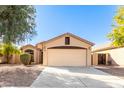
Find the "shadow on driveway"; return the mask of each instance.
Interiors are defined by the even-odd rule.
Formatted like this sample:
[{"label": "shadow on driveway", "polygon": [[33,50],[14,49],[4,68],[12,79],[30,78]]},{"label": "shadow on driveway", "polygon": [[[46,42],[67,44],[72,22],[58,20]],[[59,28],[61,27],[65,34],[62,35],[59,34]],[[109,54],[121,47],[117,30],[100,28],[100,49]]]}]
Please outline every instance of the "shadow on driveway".
[{"label": "shadow on driveway", "polygon": [[96,66],[95,68],[102,71],[110,74],[118,77],[124,79],[124,67],[114,66]]}]

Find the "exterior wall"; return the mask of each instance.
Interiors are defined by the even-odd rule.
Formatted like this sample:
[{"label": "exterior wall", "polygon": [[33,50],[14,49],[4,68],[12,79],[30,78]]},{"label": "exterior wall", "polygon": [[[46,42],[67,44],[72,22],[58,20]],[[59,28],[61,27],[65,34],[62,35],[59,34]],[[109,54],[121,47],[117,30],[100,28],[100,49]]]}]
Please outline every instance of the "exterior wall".
[{"label": "exterior wall", "polygon": [[93,62],[92,61],[93,65],[98,65],[98,54],[97,53],[94,53],[92,54],[93,58],[92,60]]},{"label": "exterior wall", "polygon": [[114,65],[124,65],[124,48],[119,48],[117,49],[109,50],[109,59],[107,60],[111,60]]},{"label": "exterior wall", "polygon": [[2,57],[0,57],[0,64],[2,61]]},{"label": "exterior wall", "polygon": [[[20,60],[19,55],[13,55],[11,60],[10,58],[10,62],[11,64],[20,63]],[[6,60],[5,56],[1,56],[3,57],[0,57],[0,63],[7,61]]]},{"label": "exterior wall", "polygon": [[20,55],[13,55],[13,56],[12,60],[13,64],[21,64],[20,57]]},{"label": "exterior wall", "polygon": [[108,66],[109,57],[109,53],[106,53],[106,63]]},{"label": "exterior wall", "polygon": [[41,57],[40,51],[37,50],[37,63],[40,63],[40,55]]},{"label": "exterior wall", "polygon": [[70,45],[66,45],[67,46],[77,46],[87,48],[91,47],[91,45],[90,45],[75,38],[70,36],[71,35],[66,35],[62,37],[47,43],[45,45],[46,48],[56,46],[65,46],[65,40],[65,36],[69,36],[70,38]]},{"label": "exterior wall", "polygon": [[4,62],[5,60],[4,56],[1,56],[0,59],[0,63]]},{"label": "exterior wall", "polygon": [[[0,63],[7,61],[6,60],[4,56],[0,57]],[[10,59],[10,64],[12,62]]]},{"label": "exterior wall", "polygon": [[[110,61],[112,61],[112,64],[115,65],[120,65],[120,66],[124,65],[124,48],[115,48],[117,49],[113,49],[102,51],[96,52],[95,55],[96,53],[98,57],[98,53],[106,53],[107,54],[106,58],[107,62]],[[94,63],[95,64],[99,62],[97,61],[98,59],[93,53],[93,56],[95,56],[93,64]]]},{"label": "exterior wall", "polygon": [[91,50],[89,49],[87,49],[87,66],[91,66]]},{"label": "exterior wall", "polygon": [[37,48],[43,49],[43,44],[37,44]]},{"label": "exterior wall", "polygon": [[46,49],[44,49],[43,52],[43,65],[46,66],[48,65],[48,60],[47,62],[48,57],[48,55],[47,57],[48,53]]},{"label": "exterior wall", "polygon": [[[37,43],[37,48],[41,49],[43,52],[43,65],[46,66],[47,65],[46,61],[47,63],[47,56],[46,49],[44,45],[44,43],[39,43],[38,45]],[[41,61],[41,57],[40,59],[41,55],[41,53],[42,52],[38,51],[38,55],[36,56],[40,57],[38,59],[38,63],[42,62]]]}]

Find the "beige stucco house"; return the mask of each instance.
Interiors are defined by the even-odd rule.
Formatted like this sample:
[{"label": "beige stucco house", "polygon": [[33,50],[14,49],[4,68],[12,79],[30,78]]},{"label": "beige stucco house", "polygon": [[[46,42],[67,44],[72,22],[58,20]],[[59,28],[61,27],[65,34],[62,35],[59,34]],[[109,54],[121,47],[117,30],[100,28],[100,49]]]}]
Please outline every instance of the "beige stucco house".
[{"label": "beige stucco house", "polygon": [[123,66],[124,64],[124,47],[115,47],[110,44],[105,44],[105,45],[98,47],[94,48],[92,51],[92,64],[95,65],[116,65]]},{"label": "beige stucco house", "polygon": [[39,43],[34,46],[32,45],[26,45],[21,47],[21,49],[24,53],[25,52],[32,54],[33,58],[32,56],[32,62],[42,64],[46,66],[91,66],[91,47],[95,44],[91,42],[77,36],[70,33],[66,33],[61,35],[46,41],[42,42]]}]

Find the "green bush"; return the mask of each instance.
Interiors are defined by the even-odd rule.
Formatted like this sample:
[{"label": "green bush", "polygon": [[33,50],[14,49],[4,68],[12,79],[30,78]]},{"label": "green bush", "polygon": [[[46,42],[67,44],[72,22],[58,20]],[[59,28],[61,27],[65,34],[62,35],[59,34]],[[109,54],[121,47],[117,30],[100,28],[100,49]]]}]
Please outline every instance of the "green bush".
[{"label": "green bush", "polygon": [[29,65],[31,60],[31,55],[26,53],[22,54],[21,53],[20,58],[21,62],[25,65]]}]

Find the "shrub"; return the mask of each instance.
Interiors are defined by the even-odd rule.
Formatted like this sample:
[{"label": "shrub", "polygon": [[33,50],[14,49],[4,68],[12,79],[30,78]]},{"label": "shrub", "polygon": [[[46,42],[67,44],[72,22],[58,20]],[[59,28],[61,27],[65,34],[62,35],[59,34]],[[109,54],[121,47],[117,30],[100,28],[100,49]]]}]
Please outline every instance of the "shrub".
[{"label": "shrub", "polygon": [[29,64],[31,60],[31,55],[26,53],[22,54],[21,53],[20,58],[21,62],[25,65],[29,65]]}]

